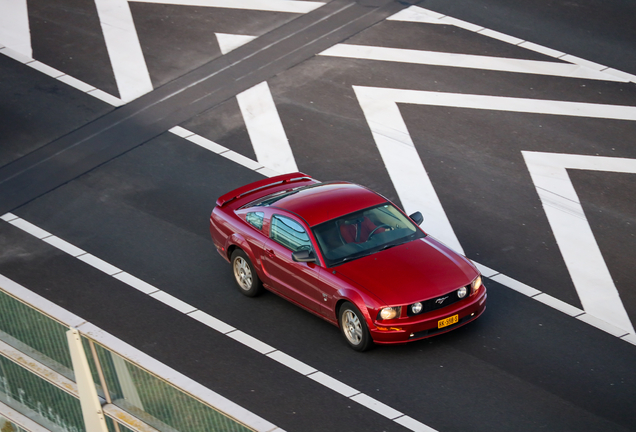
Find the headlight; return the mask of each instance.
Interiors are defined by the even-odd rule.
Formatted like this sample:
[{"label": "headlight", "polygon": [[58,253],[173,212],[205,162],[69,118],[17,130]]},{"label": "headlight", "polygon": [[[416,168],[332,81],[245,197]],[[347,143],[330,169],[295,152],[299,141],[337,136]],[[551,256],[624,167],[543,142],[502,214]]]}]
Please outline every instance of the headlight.
[{"label": "headlight", "polygon": [[413,314],[417,314],[420,313],[423,307],[422,303],[418,302],[411,305],[411,311]]},{"label": "headlight", "polygon": [[471,284],[471,296],[473,295],[478,291],[482,284],[481,276],[478,276]]},{"label": "headlight", "polygon": [[386,307],[379,311],[378,318],[382,320],[387,320],[395,318],[399,315],[401,307]]},{"label": "headlight", "polygon": [[460,287],[462,288],[458,289],[457,294],[458,298],[460,298],[460,299],[465,297],[467,293],[467,288],[465,287]]}]

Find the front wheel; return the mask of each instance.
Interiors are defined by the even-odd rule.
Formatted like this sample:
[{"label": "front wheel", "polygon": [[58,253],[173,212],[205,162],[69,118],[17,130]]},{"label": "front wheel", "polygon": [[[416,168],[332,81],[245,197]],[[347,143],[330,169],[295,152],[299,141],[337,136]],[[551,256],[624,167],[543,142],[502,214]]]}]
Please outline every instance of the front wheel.
[{"label": "front wheel", "polygon": [[248,297],[252,297],[256,296],[262,292],[262,284],[250,260],[243,250],[237,249],[231,254],[231,260],[234,276],[240,292]]},{"label": "front wheel", "polygon": [[339,320],[340,328],[345,339],[354,350],[362,352],[367,350],[373,346],[373,343],[364,318],[360,311],[350,302],[344,302],[339,310]]}]

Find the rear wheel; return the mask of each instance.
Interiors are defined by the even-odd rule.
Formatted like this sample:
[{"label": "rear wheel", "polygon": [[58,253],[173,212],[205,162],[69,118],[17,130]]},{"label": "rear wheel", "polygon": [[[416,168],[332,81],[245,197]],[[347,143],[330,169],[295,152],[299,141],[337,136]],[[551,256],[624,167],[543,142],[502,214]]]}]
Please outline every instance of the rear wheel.
[{"label": "rear wheel", "polygon": [[252,263],[243,250],[237,249],[231,254],[231,261],[235,280],[241,293],[249,297],[254,297],[261,293],[262,289],[262,285],[258,276],[253,267]]},{"label": "rear wheel", "polygon": [[344,302],[339,310],[339,320],[340,328],[344,337],[347,342],[354,350],[362,352],[367,350],[373,346],[373,343],[364,318],[360,311],[350,302]]}]

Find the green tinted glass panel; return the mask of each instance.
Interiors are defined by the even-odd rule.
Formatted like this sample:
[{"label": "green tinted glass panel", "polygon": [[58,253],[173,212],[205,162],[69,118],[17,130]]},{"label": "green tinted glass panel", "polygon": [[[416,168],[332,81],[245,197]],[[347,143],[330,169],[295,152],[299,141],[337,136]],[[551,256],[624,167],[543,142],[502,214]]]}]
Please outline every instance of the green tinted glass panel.
[{"label": "green tinted glass panel", "polygon": [[48,428],[55,431],[80,432],[85,430],[79,400],[4,357],[0,355],[0,400],[19,412]]},{"label": "green tinted glass panel", "polygon": [[[35,310],[1,291],[0,293],[0,338],[3,333],[11,337],[2,339],[13,346],[11,338],[18,340],[40,354],[53,360],[68,369],[73,369],[66,338],[67,327]],[[44,362],[61,373],[65,372],[52,366],[49,362]]]},{"label": "green tinted glass panel", "polygon": [[171,385],[111,352],[96,344],[95,346],[104,374],[110,396],[114,404],[136,416],[150,425],[158,429],[165,429],[165,425],[178,431],[199,432],[240,432],[252,430],[207,405],[202,403]]}]

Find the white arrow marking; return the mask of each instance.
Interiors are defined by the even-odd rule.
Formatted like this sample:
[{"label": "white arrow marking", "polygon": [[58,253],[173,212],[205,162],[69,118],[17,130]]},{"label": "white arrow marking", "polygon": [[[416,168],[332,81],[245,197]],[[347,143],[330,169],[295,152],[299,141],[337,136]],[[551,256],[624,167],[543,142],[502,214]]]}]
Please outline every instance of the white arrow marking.
[{"label": "white arrow marking", "polygon": [[627,82],[627,79],[608,74],[582,66],[574,64],[494,57],[440,52],[345,44],[338,44],[324,51],[319,55],[328,56],[374,60],[440,66],[467,68],[486,70],[577,78],[611,81]]},{"label": "white arrow marking", "polygon": [[220,49],[223,55],[224,55],[233,50],[254,40],[256,36],[241,35],[220,33],[215,33]]},{"label": "white arrow marking", "polygon": [[583,210],[582,206],[566,170],[573,169],[629,173],[636,174],[636,159],[631,159],[523,151],[522,153],[569,272],[585,311],[633,334],[634,329],[624,307]]},{"label": "white arrow marking", "polygon": [[121,99],[127,102],[153,90],[153,88],[127,0],[95,0],[96,5],[105,41]]},{"label": "white arrow marking", "polygon": [[296,163],[269,88],[267,82],[263,82],[237,95],[237,100],[245,122],[258,161],[266,167],[282,173],[298,172]]},{"label": "white arrow marking", "polygon": [[28,57],[32,57],[32,51],[29,22],[28,17],[27,4],[27,0],[0,0],[0,37],[0,43]]},{"label": "white arrow marking", "polygon": [[307,13],[325,4],[321,2],[294,0],[133,0],[137,2],[163,4],[210,7],[266,11],[296,13]]}]

